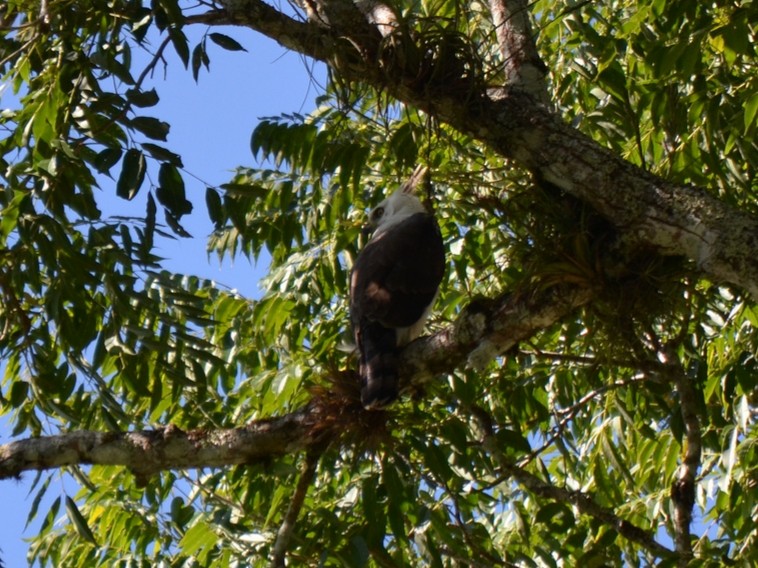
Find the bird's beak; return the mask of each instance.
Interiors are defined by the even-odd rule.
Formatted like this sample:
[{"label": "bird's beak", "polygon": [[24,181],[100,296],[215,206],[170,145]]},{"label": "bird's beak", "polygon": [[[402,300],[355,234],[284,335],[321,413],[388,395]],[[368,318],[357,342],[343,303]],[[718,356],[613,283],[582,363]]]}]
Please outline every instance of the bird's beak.
[{"label": "bird's beak", "polygon": [[373,232],[375,228],[369,223],[367,223],[362,226],[361,231],[362,236],[367,239],[370,237]]},{"label": "bird's beak", "polygon": [[421,190],[419,189],[423,184],[423,182],[429,171],[427,166],[422,165],[418,165],[409,179],[401,186],[401,190],[405,193],[412,194]]}]

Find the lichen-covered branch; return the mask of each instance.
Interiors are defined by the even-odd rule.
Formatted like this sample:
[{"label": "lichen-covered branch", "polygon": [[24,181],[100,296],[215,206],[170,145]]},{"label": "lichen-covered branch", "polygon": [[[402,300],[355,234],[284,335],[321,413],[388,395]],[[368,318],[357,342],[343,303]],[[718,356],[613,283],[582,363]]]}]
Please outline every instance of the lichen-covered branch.
[{"label": "lichen-covered branch", "polygon": [[248,464],[299,451],[311,443],[310,431],[319,414],[307,406],[283,417],[260,420],[239,428],[229,429],[183,431],[173,426],[136,432],[106,433],[86,431],[71,432],[55,436],[24,439],[0,446],[0,479],[15,477],[28,470],[43,470],[77,464],[121,465],[127,467],[137,476],[143,479],[163,470]]},{"label": "lichen-covered branch", "polygon": [[540,330],[562,320],[573,311],[589,302],[593,296],[593,289],[586,287],[564,285],[530,292],[526,294],[505,294],[495,299],[480,298],[472,300],[452,325],[424,340],[411,343],[402,353],[402,376],[414,384],[420,384],[440,374],[463,365],[480,368],[497,356],[511,348]]},{"label": "lichen-covered branch", "polygon": [[[350,402],[326,405],[317,397],[308,404],[288,415],[263,419],[239,428],[218,430],[197,430],[186,432],[171,426],[147,431],[115,433],[73,432],[56,436],[25,439],[0,446],[0,479],[19,476],[23,471],[56,468],[77,464],[121,465],[128,468],[142,479],[162,470],[225,466],[251,463],[301,451],[343,436],[348,424],[360,423],[360,404],[356,401],[356,408],[342,408]],[[453,324],[432,336],[421,338],[405,348],[401,355],[402,380],[405,385],[420,384],[468,362],[479,365],[516,343],[557,322],[591,298],[590,290],[569,287],[555,288],[526,296],[506,295],[494,300],[482,300],[472,303]]]}]

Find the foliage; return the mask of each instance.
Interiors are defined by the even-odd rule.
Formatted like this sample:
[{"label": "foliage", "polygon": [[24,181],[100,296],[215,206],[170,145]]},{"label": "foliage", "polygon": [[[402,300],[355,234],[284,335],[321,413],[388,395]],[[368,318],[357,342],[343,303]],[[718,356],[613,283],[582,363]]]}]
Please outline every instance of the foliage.
[{"label": "foliage", "polygon": [[[174,0],[90,2],[11,0],[0,11],[0,73],[21,107],[3,111],[0,147],[0,357],[4,362],[0,410],[11,417],[15,434],[40,435],[80,429],[117,431],[170,423],[183,429],[237,426],[298,408],[335,368],[354,364],[338,347],[349,339],[346,299],[349,268],[359,248],[362,213],[421,162],[433,168],[433,200],[448,251],[449,270],[429,329],[446,326],[470,300],[571,279],[603,282],[599,301],[479,370],[458,369],[392,409],[387,434],[371,447],[330,447],[321,459],[289,552],[294,563],[312,565],[644,565],[656,560],[650,551],[620,536],[613,526],[516,482],[507,467],[520,468],[552,486],[583,492],[619,517],[670,543],[674,531],[669,490],[686,447],[681,402],[661,358],[665,353],[676,360],[696,394],[703,450],[696,500],[695,553],[704,565],[758,563],[756,437],[758,310],[741,291],[704,280],[694,266],[655,257],[637,258],[621,277],[600,267],[606,228],[587,207],[535,181],[465,135],[366,86],[331,81],[314,113],[267,118],[252,132],[251,149],[262,166],[239,169],[229,183],[207,190],[205,203],[190,203],[184,190],[185,164],[166,142],[170,125],[150,113],[161,93],[151,74],[163,51],[172,48],[195,78],[210,67],[211,45],[235,51],[242,47],[228,35],[209,31],[196,46],[183,33],[184,18],[204,7],[184,8]],[[538,2],[533,5],[538,47],[550,71],[555,106],[580,129],[635,163],[673,180],[699,184],[741,209],[754,210],[758,164],[755,5],[751,2]],[[143,486],[123,467],[70,467],[80,490],[55,497],[48,512],[38,508],[57,473],[39,473],[29,518],[44,517],[29,556],[44,566],[263,565],[295,487],[303,456],[289,456],[273,463],[193,472],[166,471]],[[204,205],[215,226],[208,248],[219,256],[271,257],[263,298],[254,302],[204,280],[165,272],[155,249],[156,236],[183,237],[182,216]],[[404,7],[406,20],[421,31],[448,29],[481,45],[482,73],[496,81],[496,50],[484,5],[423,0]],[[97,190],[146,204],[141,218],[103,218],[98,206]],[[490,422],[499,452],[486,449],[480,417]],[[149,52],[149,66],[138,69],[133,62],[138,49]]]}]

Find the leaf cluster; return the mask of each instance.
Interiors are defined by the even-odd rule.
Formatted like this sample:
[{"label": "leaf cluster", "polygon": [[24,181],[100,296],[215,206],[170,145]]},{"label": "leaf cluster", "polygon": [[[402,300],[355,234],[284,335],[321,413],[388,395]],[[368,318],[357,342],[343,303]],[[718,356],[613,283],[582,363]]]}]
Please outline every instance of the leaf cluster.
[{"label": "leaf cluster", "polygon": [[586,132],[632,161],[671,180],[706,186],[728,201],[751,209],[755,201],[758,149],[755,142],[758,125],[758,88],[755,70],[755,8],[752,2],[718,2],[708,7],[683,1],[673,2],[654,1],[631,2],[621,1],[599,5],[585,4],[575,6],[567,2],[539,2],[534,6],[540,32],[539,43],[550,62],[555,102]]}]

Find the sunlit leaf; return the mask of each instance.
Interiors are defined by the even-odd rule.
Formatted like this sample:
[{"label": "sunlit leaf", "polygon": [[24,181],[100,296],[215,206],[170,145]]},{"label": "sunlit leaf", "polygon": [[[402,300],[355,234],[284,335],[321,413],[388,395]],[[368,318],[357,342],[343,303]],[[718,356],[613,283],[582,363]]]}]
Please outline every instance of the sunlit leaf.
[{"label": "sunlit leaf", "polygon": [[97,546],[97,542],[88,525],[86,520],[82,515],[73,499],[66,495],[66,510],[68,518],[74,525],[78,534],[93,545]]}]

